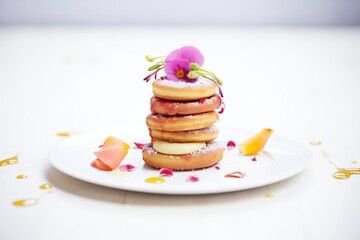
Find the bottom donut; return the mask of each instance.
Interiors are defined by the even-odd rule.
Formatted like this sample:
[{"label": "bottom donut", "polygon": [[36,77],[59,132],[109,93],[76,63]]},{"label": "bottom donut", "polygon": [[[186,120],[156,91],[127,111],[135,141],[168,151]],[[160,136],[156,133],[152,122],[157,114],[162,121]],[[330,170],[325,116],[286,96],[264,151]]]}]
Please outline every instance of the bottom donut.
[{"label": "bottom donut", "polygon": [[206,147],[199,150],[190,154],[177,155],[173,155],[163,154],[158,152],[152,147],[152,143],[147,144],[143,149],[142,153],[144,162],[149,166],[157,169],[164,168],[170,168],[174,170],[180,171],[200,169],[209,167],[214,165],[222,159],[225,148],[216,142],[212,141],[212,142],[207,143]]}]

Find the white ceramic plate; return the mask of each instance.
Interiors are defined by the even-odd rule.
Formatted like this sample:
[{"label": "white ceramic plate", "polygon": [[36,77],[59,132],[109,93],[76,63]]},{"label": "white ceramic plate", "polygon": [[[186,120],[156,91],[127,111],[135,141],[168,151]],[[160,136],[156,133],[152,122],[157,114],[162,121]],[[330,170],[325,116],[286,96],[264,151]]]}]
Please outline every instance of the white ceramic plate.
[{"label": "white ceramic plate", "polygon": [[[312,154],[308,147],[289,139],[278,136],[274,133],[270,138],[264,150],[256,157],[256,161],[252,161],[253,157],[240,155],[237,148],[230,150],[225,150],[223,160],[217,165],[206,169],[193,171],[177,172],[171,177],[163,177],[165,182],[156,184],[144,182],[148,177],[159,177],[159,171],[148,167],[143,163],[141,150],[135,148],[134,142],[146,143],[149,139],[143,132],[139,133],[128,127],[128,129],[85,133],[73,136],[58,144],[50,153],[51,162],[54,167],[64,173],[87,182],[114,188],[132,191],[165,194],[204,194],[228,192],[249,189],[274,183],[295,175],[305,169],[312,159]],[[123,172],[118,169],[110,172],[101,171],[91,167],[90,163],[95,158],[93,152],[102,144],[106,137],[111,135],[120,138],[133,146],[124,160],[121,164],[133,164],[137,169],[132,172]],[[229,140],[240,142],[256,133],[237,129],[227,129],[221,128],[219,136],[217,140],[225,146]],[[227,178],[223,176],[236,171],[240,171],[246,175],[242,178]],[[199,178],[199,182],[187,182],[188,176],[195,176]]]}]

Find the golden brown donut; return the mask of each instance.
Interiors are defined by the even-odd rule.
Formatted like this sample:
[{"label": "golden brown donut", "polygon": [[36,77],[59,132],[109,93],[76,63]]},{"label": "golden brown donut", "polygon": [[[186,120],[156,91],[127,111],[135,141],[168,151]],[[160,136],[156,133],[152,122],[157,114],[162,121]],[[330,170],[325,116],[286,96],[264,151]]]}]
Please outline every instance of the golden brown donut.
[{"label": "golden brown donut", "polygon": [[210,80],[203,78],[198,78],[195,82],[191,83],[189,82],[185,82],[177,81],[177,82],[164,79],[165,80],[158,79],[153,82],[152,86],[153,90],[153,94],[157,97],[169,100],[186,101],[190,101],[197,100],[210,97],[216,94],[217,88],[216,83]]},{"label": "golden brown donut", "polygon": [[152,138],[156,138],[168,141],[169,142],[176,142],[180,143],[193,142],[208,142],[214,140],[218,136],[219,130],[216,126],[212,126],[207,128],[196,130],[184,131],[174,132],[158,130],[153,129],[149,129],[149,133]]},{"label": "golden brown donut", "polygon": [[154,114],[156,113],[161,114],[174,116],[175,115],[188,115],[202,113],[212,111],[218,108],[221,104],[221,99],[219,95],[216,94],[211,97],[194,101],[174,101],[162,99],[154,96],[151,98],[150,105],[151,112]]},{"label": "golden brown donut", "polygon": [[170,168],[174,170],[191,170],[205,168],[212,166],[219,162],[223,156],[224,148],[219,143],[215,142],[208,142],[206,147],[199,150],[190,154],[177,155],[173,155],[163,154],[158,152],[153,148],[151,143],[145,146],[142,151],[143,155],[143,160],[147,165],[157,169],[164,168]]},{"label": "golden brown donut", "polygon": [[152,114],[148,115],[146,119],[146,123],[149,129],[161,130],[168,131],[185,131],[206,128],[212,126],[216,122],[218,118],[218,114],[214,111],[210,112],[197,114],[181,116],[182,115],[173,116],[169,116],[158,114]]}]

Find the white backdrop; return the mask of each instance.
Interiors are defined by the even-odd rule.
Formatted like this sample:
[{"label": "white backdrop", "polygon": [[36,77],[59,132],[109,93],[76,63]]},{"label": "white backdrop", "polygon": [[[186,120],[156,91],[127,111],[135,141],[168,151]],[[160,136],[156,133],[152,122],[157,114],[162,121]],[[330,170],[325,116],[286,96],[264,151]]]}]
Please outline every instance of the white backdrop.
[{"label": "white backdrop", "polygon": [[150,24],[165,25],[202,25],[207,24],[228,25],[289,25],[293,26],[324,25],[360,25],[360,0],[354,0],[184,0],[178,1],[162,0],[58,0],[0,0],[0,24],[115,24],[138,25]]}]

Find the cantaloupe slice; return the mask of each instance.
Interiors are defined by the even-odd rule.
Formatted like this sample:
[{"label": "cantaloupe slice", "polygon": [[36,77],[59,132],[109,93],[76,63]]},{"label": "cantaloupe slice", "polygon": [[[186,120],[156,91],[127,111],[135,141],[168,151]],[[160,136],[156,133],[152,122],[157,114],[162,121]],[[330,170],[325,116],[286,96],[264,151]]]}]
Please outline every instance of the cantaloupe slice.
[{"label": "cantaloupe slice", "polygon": [[120,164],[123,160],[127,154],[130,147],[128,144],[121,140],[112,136],[111,136],[107,138],[106,139],[100,149],[100,150],[94,152],[94,153],[97,158],[93,162],[92,160],[91,166],[92,166],[101,170],[108,171],[110,171],[116,169]]},{"label": "cantaloupe slice", "polygon": [[246,156],[251,155],[255,155],[263,149],[269,138],[273,132],[273,130],[268,128],[266,128],[257,133],[250,138],[239,144],[238,146],[240,153]]}]

